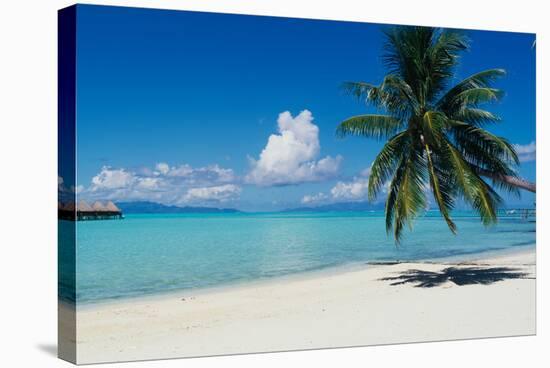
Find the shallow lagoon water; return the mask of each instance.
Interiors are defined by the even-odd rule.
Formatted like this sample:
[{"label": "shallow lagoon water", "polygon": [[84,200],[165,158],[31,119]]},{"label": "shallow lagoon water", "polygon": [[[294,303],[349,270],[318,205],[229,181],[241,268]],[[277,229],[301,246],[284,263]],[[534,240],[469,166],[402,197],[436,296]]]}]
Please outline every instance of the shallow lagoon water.
[{"label": "shallow lagoon water", "polygon": [[416,221],[412,232],[407,231],[401,244],[396,246],[392,237],[386,234],[382,212],[338,212],[334,213],[265,213],[149,215],[127,215],[124,220],[77,222],[77,277],[77,303],[82,304],[158,294],[177,290],[215,287],[341,266],[377,261],[429,260],[452,257],[465,259],[474,258],[484,253],[533,246],[535,242],[535,223],[517,218],[502,218],[496,226],[486,228],[470,212],[456,213],[455,218],[459,232],[453,236],[437,213],[430,213]]}]

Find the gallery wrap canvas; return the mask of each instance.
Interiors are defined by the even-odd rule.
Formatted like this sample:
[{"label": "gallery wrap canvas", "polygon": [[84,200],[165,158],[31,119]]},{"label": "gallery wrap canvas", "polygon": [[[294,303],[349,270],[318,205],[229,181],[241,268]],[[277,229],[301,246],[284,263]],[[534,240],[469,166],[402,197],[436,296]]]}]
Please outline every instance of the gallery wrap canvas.
[{"label": "gallery wrap canvas", "polygon": [[86,5],[75,5],[59,11],[58,85],[59,91],[58,230],[59,357],[77,364],[362,346],[535,334],[536,145],[535,34],[352,22]]}]

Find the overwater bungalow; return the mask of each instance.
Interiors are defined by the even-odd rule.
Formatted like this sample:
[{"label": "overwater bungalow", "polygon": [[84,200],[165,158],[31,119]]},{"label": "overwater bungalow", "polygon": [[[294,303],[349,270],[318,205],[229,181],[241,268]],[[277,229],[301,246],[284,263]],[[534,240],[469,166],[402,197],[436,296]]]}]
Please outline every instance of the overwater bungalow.
[{"label": "overwater bungalow", "polygon": [[72,201],[65,203],[67,204],[58,203],[58,215],[59,219],[69,220],[73,221],[94,220],[123,219],[122,211],[111,201],[108,201],[105,205],[97,200],[92,206],[82,199],[76,204]]},{"label": "overwater bungalow", "polygon": [[98,201],[97,201],[92,204],[92,209],[95,211],[104,211],[106,209],[104,204]]}]

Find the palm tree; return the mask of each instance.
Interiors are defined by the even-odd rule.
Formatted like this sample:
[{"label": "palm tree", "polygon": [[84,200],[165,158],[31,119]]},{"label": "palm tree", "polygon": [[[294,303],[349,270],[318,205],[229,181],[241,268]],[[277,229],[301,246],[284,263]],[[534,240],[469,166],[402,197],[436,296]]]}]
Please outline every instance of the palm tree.
[{"label": "palm tree", "polygon": [[[513,146],[504,138],[493,135],[483,127],[500,121],[498,116],[479,107],[484,104],[500,100],[503,95],[501,90],[491,87],[494,81],[506,73],[501,69],[492,69],[479,72],[450,87],[454,70],[461,53],[468,48],[468,41],[464,34],[455,30],[408,26],[394,28],[385,32],[387,40],[383,59],[389,72],[379,86],[357,81],[343,84],[347,92],[386,113],[355,116],[340,123],[337,129],[338,136],[354,135],[388,140],[372,163],[368,186],[368,196],[371,201],[387,188],[385,208],[386,228],[389,233],[393,230],[396,243],[400,241],[405,223],[412,229],[413,220],[427,208],[427,191],[431,191],[442,215],[451,231],[456,234],[456,226],[450,214],[457,200],[463,199],[478,213],[484,226],[497,222],[497,208],[503,202],[496,189],[519,194],[518,187],[535,192],[535,185],[518,178],[515,169],[520,162]],[[491,185],[485,179],[490,179]]]}]

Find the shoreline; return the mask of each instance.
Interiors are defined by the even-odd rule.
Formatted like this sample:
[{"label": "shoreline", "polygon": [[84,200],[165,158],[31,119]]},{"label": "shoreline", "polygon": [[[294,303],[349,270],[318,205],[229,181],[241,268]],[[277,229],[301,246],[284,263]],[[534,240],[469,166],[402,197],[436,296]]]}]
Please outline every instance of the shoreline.
[{"label": "shoreline", "polygon": [[525,253],[536,252],[536,244],[532,243],[512,248],[501,249],[435,258],[414,260],[378,261],[365,261],[321,268],[319,269],[309,270],[253,280],[245,280],[214,286],[163,291],[142,295],[131,296],[118,298],[80,303],[76,307],[78,311],[97,308],[108,305],[126,304],[131,302],[152,301],[162,300],[166,298],[183,297],[187,296],[190,297],[227,291],[249,287],[256,287],[290,281],[307,280],[325,276],[335,276],[350,272],[359,271],[369,268],[391,265],[402,264],[465,264],[473,262],[478,263],[486,259],[498,259],[514,255],[520,255]]},{"label": "shoreline", "polygon": [[[135,299],[77,310],[77,361],[81,363],[235,354],[418,342],[535,334],[536,247],[519,251],[461,262],[413,262],[372,265],[345,272],[319,274],[287,279],[278,278],[265,282],[235,286],[207,292]],[[435,285],[428,285],[433,281],[430,275],[437,275]],[[404,282],[412,274],[412,280]]]}]

